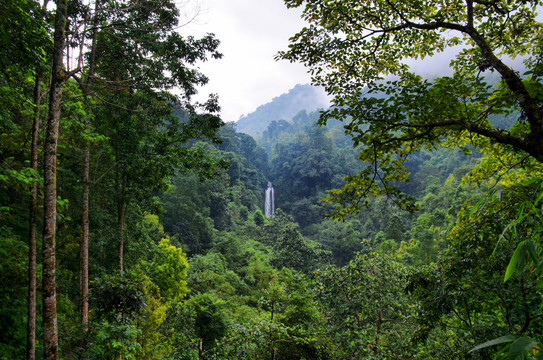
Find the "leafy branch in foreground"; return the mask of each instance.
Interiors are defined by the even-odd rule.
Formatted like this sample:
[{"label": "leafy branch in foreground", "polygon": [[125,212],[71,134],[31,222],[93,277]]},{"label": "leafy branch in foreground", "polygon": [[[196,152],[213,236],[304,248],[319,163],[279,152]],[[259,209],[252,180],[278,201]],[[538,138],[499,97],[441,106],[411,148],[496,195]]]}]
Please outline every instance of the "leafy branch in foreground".
[{"label": "leafy branch in foreground", "polygon": [[533,301],[529,301],[527,293],[535,290],[539,292],[543,283],[542,239],[543,229],[542,201],[543,197],[543,183],[540,178],[536,177],[521,184],[518,189],[512,188],[492,192],[480,200],[471,210],[470,216],[475,216],[491,208],[495,209],[499,203],[511,201],[506,198],[514,197],[517,204],[507,212],[511,222],[504,224],[503,230],[497,240],[492,256],[496,256],[497,250],[504,243],[513,243],[515,247],[506,269],[503,279],[504,283],[518,283],[519,287],[520,304],[522,309],[521,314],[524,319],[510,329],[511,333],[482,343],[474,347],[470,352],[475,352],[489,347],[502,346],[498,353],[499,358],[514,359],[541,358],[540,345],[541,341],[534,336],[533,329],[538,326],[543,316],[540,309],[535,309]]},{"label": "leafy branch in foreground", "polygon": [[[469,147],[486,153],[503,150],[531,157],[538,162],[543,162],[543,89],[540,79],[543,72],[540,42],[542,27],[537,15],[539,1],[463,1],[457,0],[444,4],[437,2],[382,0],[366,3],[358,1],[284,0],[288,7],[303,7],[303,17],[311,24],[292,37],[288,51],[280,52],[278,58],[305,64],[309,69],[314,85],[323,86],[329,94],[334,96],[333,107],[321,115],[320,124],[332,119],[344,120],[346,134],[353,137],[355,147],[360,148],[359,159],[369,165],[358,175],[344,179],[349,183],[342,189],[331,191],[328,201],[339,204],[334,217],[341,219],[367,205],[364,197],[386,195],[406,209],[413,210],[411,199],[403,195],[396,184],[408,180],[409,175],[404,166],[406,160],[412,153],[444,147],[469,152]],[[404,60],[412,58],[420,59],[459,45],[463,47],[451,62],[452,76],[426,81],[410,72]],[[487,70],[495,71],[501,80],[492,87],[480,78]],[[506,64],[507,59],[523,56],[525,64],[516,69]],[[496,120],[505,116],[513,117],[513,126],[497,127]],[[394,81],[382,82],[384,76],[390,76]],[[518,71],[527,70],[524,78]]]}]

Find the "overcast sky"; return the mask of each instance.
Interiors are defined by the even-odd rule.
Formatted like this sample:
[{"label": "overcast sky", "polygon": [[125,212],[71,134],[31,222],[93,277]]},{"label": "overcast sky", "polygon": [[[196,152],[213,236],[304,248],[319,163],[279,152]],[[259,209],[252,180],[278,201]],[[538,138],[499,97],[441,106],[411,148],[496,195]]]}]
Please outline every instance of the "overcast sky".
[{"label": "overcast sky", "polygon": [[286,92],[299,83],[303,84],[311,82],[309,76],[302,65],[289,63],[285,61],[275,61],[274,57],[279,50],[287,50],[288,39],[304,26],[299,9],[287,9],[282,0],[200,0],[200,9],[198,17],[180,30],[185,35],[201,36],[207,33],[214,33],[221,42],[220,49],[224,56],[221,60],[211,60],[199,66],[202,72],[210,78],[210,83],[199,91],[201,95],[217,92],[222,110],[223,121],[237,121],[239,117],[253,111],[259,106]]},{"label": "overcast sky", "polygon": [[[183,34],[200,37],[208,33],[214,33],[221,42],[219,50],[225,55],[221,60],[211,60],[199,65],[201,71],[210,78],[210,84],[200,89],[200,96],[195,100],[204,100],[209,93],[218,93],[224,121],[236,121],[243,115],[253,112],[257,107],[290,90],[297,84],[310,83],[310,78],[305,68],[299,64],[292,64],[286,61],[275,61],[274,57],[278,51],[288,49],[288,39],[301,29],[306,24],[300,19],[301,9],[287,9],[283,0],[177,0],[191,17],[195,12],[188,4],[198,4],[198,16],[180,29]],[[441,76],[450,74],[449,62],[455,49],[422,61],[409,61],[413,70],[421,75]]]}]

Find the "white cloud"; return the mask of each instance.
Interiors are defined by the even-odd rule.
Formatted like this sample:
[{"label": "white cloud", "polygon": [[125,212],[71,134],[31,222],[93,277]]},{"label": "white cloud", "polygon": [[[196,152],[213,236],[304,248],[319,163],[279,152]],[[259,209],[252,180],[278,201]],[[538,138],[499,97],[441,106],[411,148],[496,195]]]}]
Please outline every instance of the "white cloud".
[{"label": "white cloud", "polygon": [[299,83],[308,83],[310,78],[303,66],[282,61],[276,62],[274,58],[278,51],[288,49],[288,39],[303,27],[304,23],[300,18],[300,11],[296,9],[287,9],[282,0],[201,0],[201,13],[195,20],[180,30],[185,35],[201,36],[207,33],[214,33],[221,42],[220,50],[225,56],[220,60],[211,60],[200,65],[200,70],[210,78],[209,84],[200,89],[200,99],[204,98],[210,93],[217,93],[222,110],[223,120],[228,121],[236,121],[240,116],[255,110],[258,106],[270,101],[274,97],[286,92]]}]

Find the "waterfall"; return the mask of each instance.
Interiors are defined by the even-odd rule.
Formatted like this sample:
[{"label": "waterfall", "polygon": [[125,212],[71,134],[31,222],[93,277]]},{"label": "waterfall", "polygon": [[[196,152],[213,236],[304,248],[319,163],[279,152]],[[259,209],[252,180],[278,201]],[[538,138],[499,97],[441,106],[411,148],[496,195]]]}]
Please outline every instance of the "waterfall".
[{"label": "waterfall", "polygon": [[274,190],[271,182],[268,182],[266,191],[265,192],[265,214],[266,218],[270,218],[273,214],[275,209],[274,202]]}]

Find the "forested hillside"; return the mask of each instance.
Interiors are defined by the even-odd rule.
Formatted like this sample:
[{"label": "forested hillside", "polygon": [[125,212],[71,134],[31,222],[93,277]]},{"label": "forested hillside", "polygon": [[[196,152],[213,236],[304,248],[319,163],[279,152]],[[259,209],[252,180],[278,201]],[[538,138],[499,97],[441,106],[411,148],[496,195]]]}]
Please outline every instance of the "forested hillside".
[{"label": "forested hillside", "polygon": [[330,105],[326,95],[322,89],[313,87],[308,84],[303,85],[298,84],[287,93],[278,96],[274,98],[268,103],[259,106],[256,110],[251,113],[241,117],[235,124],[237,131],[248,134],[256,138],[259,137],[269,124],[273,121],[281,120],[290,121],[300,110],[313,111],[326,108]]},{"label": "forested hillside", "polygon": [[[0,2],[0,193],[0,359],[435,359],[543,359],[542,235],[543,223],[541,43],[537,4],[525,1],[436,4],[392,1],[353,4],[343,1],[284,1],[288,7],[300,6],[309,25],[291,39],[291,47],[278,57],[303,63],[312,71],[314,85],[323,86],[333,99],[331,107],[321,109],[298,99],[314,90],[300,85],[236,123],[222,123],[215,95],[202,105],[191,101],[197,87],[208,80],[198,69],[199,62],[221,57],[218,40],[212,34],[198,40],[175,33],[180,9],[170,0],[84,2],[57,0],[52,8],[32,0]],[[422,79],[401,64],[406,57],[422,56],[465,41],[450,34],[457,31],[471,39],[453,63],[454,76]],[[523,76],[499,59],[524,55]],[[265,192],[273,185],[275,213],[265,217]],[[396,77],[381,79],[383,72]]]}]

